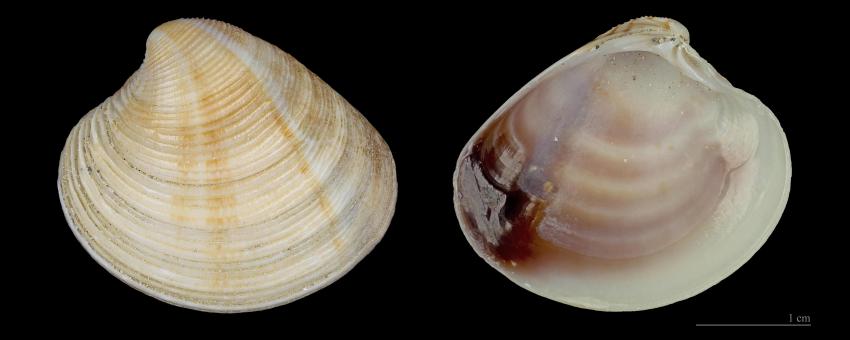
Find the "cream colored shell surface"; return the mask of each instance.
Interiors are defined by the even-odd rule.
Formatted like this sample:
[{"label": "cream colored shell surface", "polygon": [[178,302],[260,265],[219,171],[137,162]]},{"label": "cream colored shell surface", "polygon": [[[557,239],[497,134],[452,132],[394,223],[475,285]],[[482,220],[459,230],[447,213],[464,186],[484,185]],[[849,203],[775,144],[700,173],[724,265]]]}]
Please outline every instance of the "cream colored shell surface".
[{"label": "cream colored shell surface", "polygon": [[290,55],[234,26],[211,20],[181,19],[162,24],[149,35],[144,62],[118,92],[84,116],[71,132],[61,155],[58,184],[62,207],[74,235],[97,262],[128,285],[165,302],[194,309],[218,312],[243,312],[274,307],[310,294],[341,277],[374,248],[385,232],[394,210],[397,189],[394,163],[389,149],[374,128],[344,99]]}]

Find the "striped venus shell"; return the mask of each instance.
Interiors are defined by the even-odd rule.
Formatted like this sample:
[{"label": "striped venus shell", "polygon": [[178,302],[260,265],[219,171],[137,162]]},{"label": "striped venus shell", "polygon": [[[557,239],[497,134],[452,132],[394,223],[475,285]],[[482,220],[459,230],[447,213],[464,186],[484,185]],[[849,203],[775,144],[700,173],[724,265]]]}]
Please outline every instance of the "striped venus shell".
[{"label": "striped venus shell", "polygon": [[745,263],[768,238],[783,212],[790,190],[791,164],[787,140],[774,114],[756,98],[733,86],[690,47],[687,29],[671,19],[644,17],[616,27],[552,65],[508,100],[475,134],[460,154],[454,179],[456,211],[465,236],[478,254],[510,280],[537,294],[567,304],[595,310],[624,311],[655,308],[694,296],[725,278]]},{"label": "striped venus shell", "polygon": [[235,27],[215,20],[174,20],[157,27],[148,37],[144,62],[119,91],[81,119],[70,134],[61,156],[58,185],[63,209],[74,235],[100,265],[129,285],[160,300],[183,307],[214,312],[241,312],[271,308],[310,294],[338,279],[369,253],[385,233],[394,210],[397,188],[394,162],[386,144],[370,124],[336,92],[287,53]]}]

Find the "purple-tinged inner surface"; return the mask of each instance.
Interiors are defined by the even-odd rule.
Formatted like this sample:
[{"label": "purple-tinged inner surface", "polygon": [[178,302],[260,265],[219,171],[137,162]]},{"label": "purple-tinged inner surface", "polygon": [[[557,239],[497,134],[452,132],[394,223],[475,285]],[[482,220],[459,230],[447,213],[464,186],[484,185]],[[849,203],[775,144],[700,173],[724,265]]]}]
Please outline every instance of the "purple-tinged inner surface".
[{"label": "purple-tinged inner surface", "polygon": [[543,255],[554,252],[564,256],[622,259],[633,258],[660,251],[706,223],[724,195],[730,167],[722,155],[716,130],[718,108],[712,91],[684,75],[660,56],[646,52],[624,52],[593,57],[578,65],[552,72],[488,125],[476,138],[460,163],[456,187],[466,232],[479,252],[513,266],[530,264]]}]

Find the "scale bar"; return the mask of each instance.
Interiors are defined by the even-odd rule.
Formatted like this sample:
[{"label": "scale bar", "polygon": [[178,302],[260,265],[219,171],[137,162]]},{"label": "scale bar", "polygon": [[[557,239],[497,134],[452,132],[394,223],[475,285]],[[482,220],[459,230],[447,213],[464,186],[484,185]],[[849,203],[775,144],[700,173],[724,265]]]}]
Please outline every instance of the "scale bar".
[{"label": "scale bar", "polygon": [[798,323],[776,324],[764,323],[758,324],[752,323],[754,324],[742,324],[726,323],[724,324],[697,324],[694,326],[701,327],[810,327],[812,323]]}]

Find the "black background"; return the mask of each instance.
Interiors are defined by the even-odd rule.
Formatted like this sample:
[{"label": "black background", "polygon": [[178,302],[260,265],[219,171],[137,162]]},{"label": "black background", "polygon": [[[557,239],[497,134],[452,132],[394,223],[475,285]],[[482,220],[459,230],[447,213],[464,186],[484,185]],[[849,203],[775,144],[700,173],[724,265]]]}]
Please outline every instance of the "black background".
[{"label": "black background", "polygon": [[[164,9],[101,9],[94,11],[67,9],[75,14],[40,20],[43,30],[32,30],[38,58],[43,58],[39,82],[49,83],[57,94],[36,104],[46,112],[39,118],[47,130],[38,138],[41,167],[39,219],[45,219],[38,232],[45,258],[36,261],[52,269],[30,277],[31,288],[38,288],[39,316],[75,321],[100,320],[209,320],[219,325],[259,319],[293,327],[321,320],[328,328],[351,321],[373,334],[381,324],[421,325],[434,330],[447,322],[475,329],[504,329],[563,328],[578,325],[604,325],[603,330],[622,325],[668,325],[691,326],[697,323],[783,323],[790,314],[811,316],[815,327],[826,314],[817,306],[822,277],[816,263],[815,233],[819,224],[812,178],[814,122],[808,121],[804,101],[810,69],[796,64],[809,47],[810,30],[793,28],[809,25],[811,18],[794,8],[746,11],[723,8],[689,10],[675,7],[629,8],[604,4],[595,10],[534,5],[489,6],[487,10],[451,7],[376,7],[341,8],[331,4],[312,7],[245,6],[237,12],[234,4],[220,8]],[[399,193],[395,216],[385,238],[355,269],[332,285],[298,301],[266,311],[232,315],[202,313],[165,304],[132,289],[110,275],[92,260],[71,234],[61,211],[55,184],[60,151],[70,130],[83,115],[114,93],[142,62],[147,34],[160,23],[180,17],[208,17],[229,22],[289,52],[343,96],[371,122],[391,147],[397,166]],[[475,131],[512,94],[548,66],[617,24],[642,15],[667,16],[681,21],[691,32],[691,45],[734,85],[756,96],[775,112],[786,132],[794,164],[791,195],[782,219],[767,243],[737,272],[700,295],[665,307],[634,313],[604,313],[584,310],[550,301],[514,285],[478,257],[464,239],[453,210],[451,178],[459,151]]]}]

